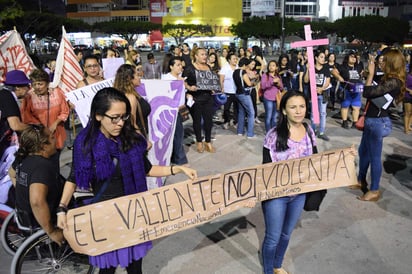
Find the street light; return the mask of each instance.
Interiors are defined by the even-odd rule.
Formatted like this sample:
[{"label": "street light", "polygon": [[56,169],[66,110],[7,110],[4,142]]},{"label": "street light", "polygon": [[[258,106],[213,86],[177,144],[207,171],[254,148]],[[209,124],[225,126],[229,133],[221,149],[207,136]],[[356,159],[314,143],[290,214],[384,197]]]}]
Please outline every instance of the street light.
[{"label": "street light", "polygon": [[281,53],[285,52],[284,51],[285,37],[285,0],[282,0],[281,17],[282,15],[281,28],[282,34],[281,41]]}]

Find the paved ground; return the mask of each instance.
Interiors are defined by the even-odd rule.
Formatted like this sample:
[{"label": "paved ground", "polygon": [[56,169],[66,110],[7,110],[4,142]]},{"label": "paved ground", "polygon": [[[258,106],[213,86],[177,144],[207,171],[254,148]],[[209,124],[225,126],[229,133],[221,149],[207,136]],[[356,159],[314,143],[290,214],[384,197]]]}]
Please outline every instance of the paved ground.
[{"label": "paved ground", "polygon": [[[320,211],[316,213],[304,212],[291,240],[283,266],[292,273],[340,274],[353,273],[396,273],[403,274],[412,273],[411,255],[412,251],[412,175],[412,135],[404,135],[401,121],[394,121],[394,129],[391,135],[385,138],[382,159],[385,170],[382,176],[381,187],[383,198],[377,203],[361,202],[355,198],[361,192],[344,188],[329,190]],[[262,269],[259,257],[259,252],[264,233],[264,225],[260,204],[252,209],[243,209],[207,224],[180,232],[154,241],[154,247],[143,262],[144,273],[177,273],[181,274],[198,273],[261,273]],[[197,169],[200,176],[208,175],[254,165],[261,163],[262,142],[264,133],[263,124],[256,125],[257,138],[252,140],[237,136],[234,129],[225,130],[216,124],[214,131],[216,138],[214,144],[218,151],[214,154],[206,153],[198,154],[191,143],[193,139],[190,122],[186,122],[186,149],[191,166]],[[358,144],[362,133],[354,129],[344,130],[330,114],[327,123],[327,134],[332,139],[328,142],[318,139],[318,145],[321,151]],[[0,273],[8,273],[11,258],[0,249]],[[184,178],[180,175],[168,178],[166,183],[171,184]],[[63,164],[70,161],[70,153],[66,152],[61,156]],[[260,114],[263,107],[259,104]],[[122,269],[117,273],[125,273]]]}]

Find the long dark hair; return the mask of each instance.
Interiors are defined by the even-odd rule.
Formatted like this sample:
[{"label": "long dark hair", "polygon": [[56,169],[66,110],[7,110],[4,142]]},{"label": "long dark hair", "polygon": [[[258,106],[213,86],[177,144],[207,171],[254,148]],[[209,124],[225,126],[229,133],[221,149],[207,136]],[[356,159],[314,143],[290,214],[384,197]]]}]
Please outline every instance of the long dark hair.
[{"label": "long dark hair", "polygon": [[[290,98],[298,96],[304,98],[306,106],[309,106],[308,105],[308,100],[304,94],[300,92],[294,91],[288,91],[283,95],[280,103],[279,112],[279,116],[277,125],[276,130],[277,137],[276,142],[276,151],[280,152],[289,149],[287,142],[290,136],[289,126],[287,117],[283,112],[286,108],[287,103]],[[306,108],[306,112],[307,112],[307,107]],[[305,114],[306,117],[306,113]]]},{"label": "long dark hair", "polygon": [[[130,115],[131,111],[130,103],[127,97],[121,92],[116,89],[111,87],[107,87],[102,89],[97,92],[92,101],[89,121],[88,126],[84,129],[87,130],[86,137],[84,141],[84,152],[87,153],[91,150],[91,148],[95,143],[97,136],[99,129],[100,131],[101,122],[96,119],[96,116],[99,115],[104,116],[105,114],[110,108],[113,102],[121,102],[125,103],[126,107],[126,114]],[[122,144],[122,151],[125,152],[129,150],[132,146],[138,143],[142,140],[136,132],[136,130],[133,126],[130,118],[125,121],[122,129],[119,136]]]}]

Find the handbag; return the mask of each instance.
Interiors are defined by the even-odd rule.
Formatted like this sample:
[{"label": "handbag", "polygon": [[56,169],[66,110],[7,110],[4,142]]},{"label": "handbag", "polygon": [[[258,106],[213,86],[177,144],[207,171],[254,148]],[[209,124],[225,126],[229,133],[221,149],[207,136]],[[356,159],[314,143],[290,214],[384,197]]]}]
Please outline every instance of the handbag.
[{"label": "handbag", "polygon": [[[306,198],[304,206],[304,210],[307,211],[319,211],[320,206],[328,190],[324,189],[323,190],[319,190],[311,192],[307,192],[306,194]],[[313,152],[313,154],[317,154],[317,147],[314,146],[312,136],[309,132],[308,134],[311,141]],[[307,132],[308,132],[308,125],[305,123],[303,123]]]},{"label": "handbag", "polygon": [[368,101],[365,107],[363,115],[359,117],[357,123],[356,121],[355,126],[358,130],[363,131],[364,129],[365,117],[367,110],[369,106],[370,101]]}]

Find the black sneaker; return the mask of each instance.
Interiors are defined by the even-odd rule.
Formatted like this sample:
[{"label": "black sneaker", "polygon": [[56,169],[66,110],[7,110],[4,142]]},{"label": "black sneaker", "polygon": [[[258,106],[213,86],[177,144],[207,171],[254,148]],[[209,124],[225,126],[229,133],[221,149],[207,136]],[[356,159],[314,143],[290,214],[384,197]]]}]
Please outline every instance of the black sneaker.
[{"label": "black sneaker", "polygon": [[321,134],[319,134],[318,137],[319,138],[323,140],[328,141],[331,139],[323,133]]},{"label": "black sneaker", "polygon": [[353,122],[351,128],[357,129],[356,128],[356,124],[355,126],[356,122]]},{"label": "black sneaker", "polygon": [[343,120],[342,125],[343,128],[348,129],[349,129],[349,121],[347,120]]}]

